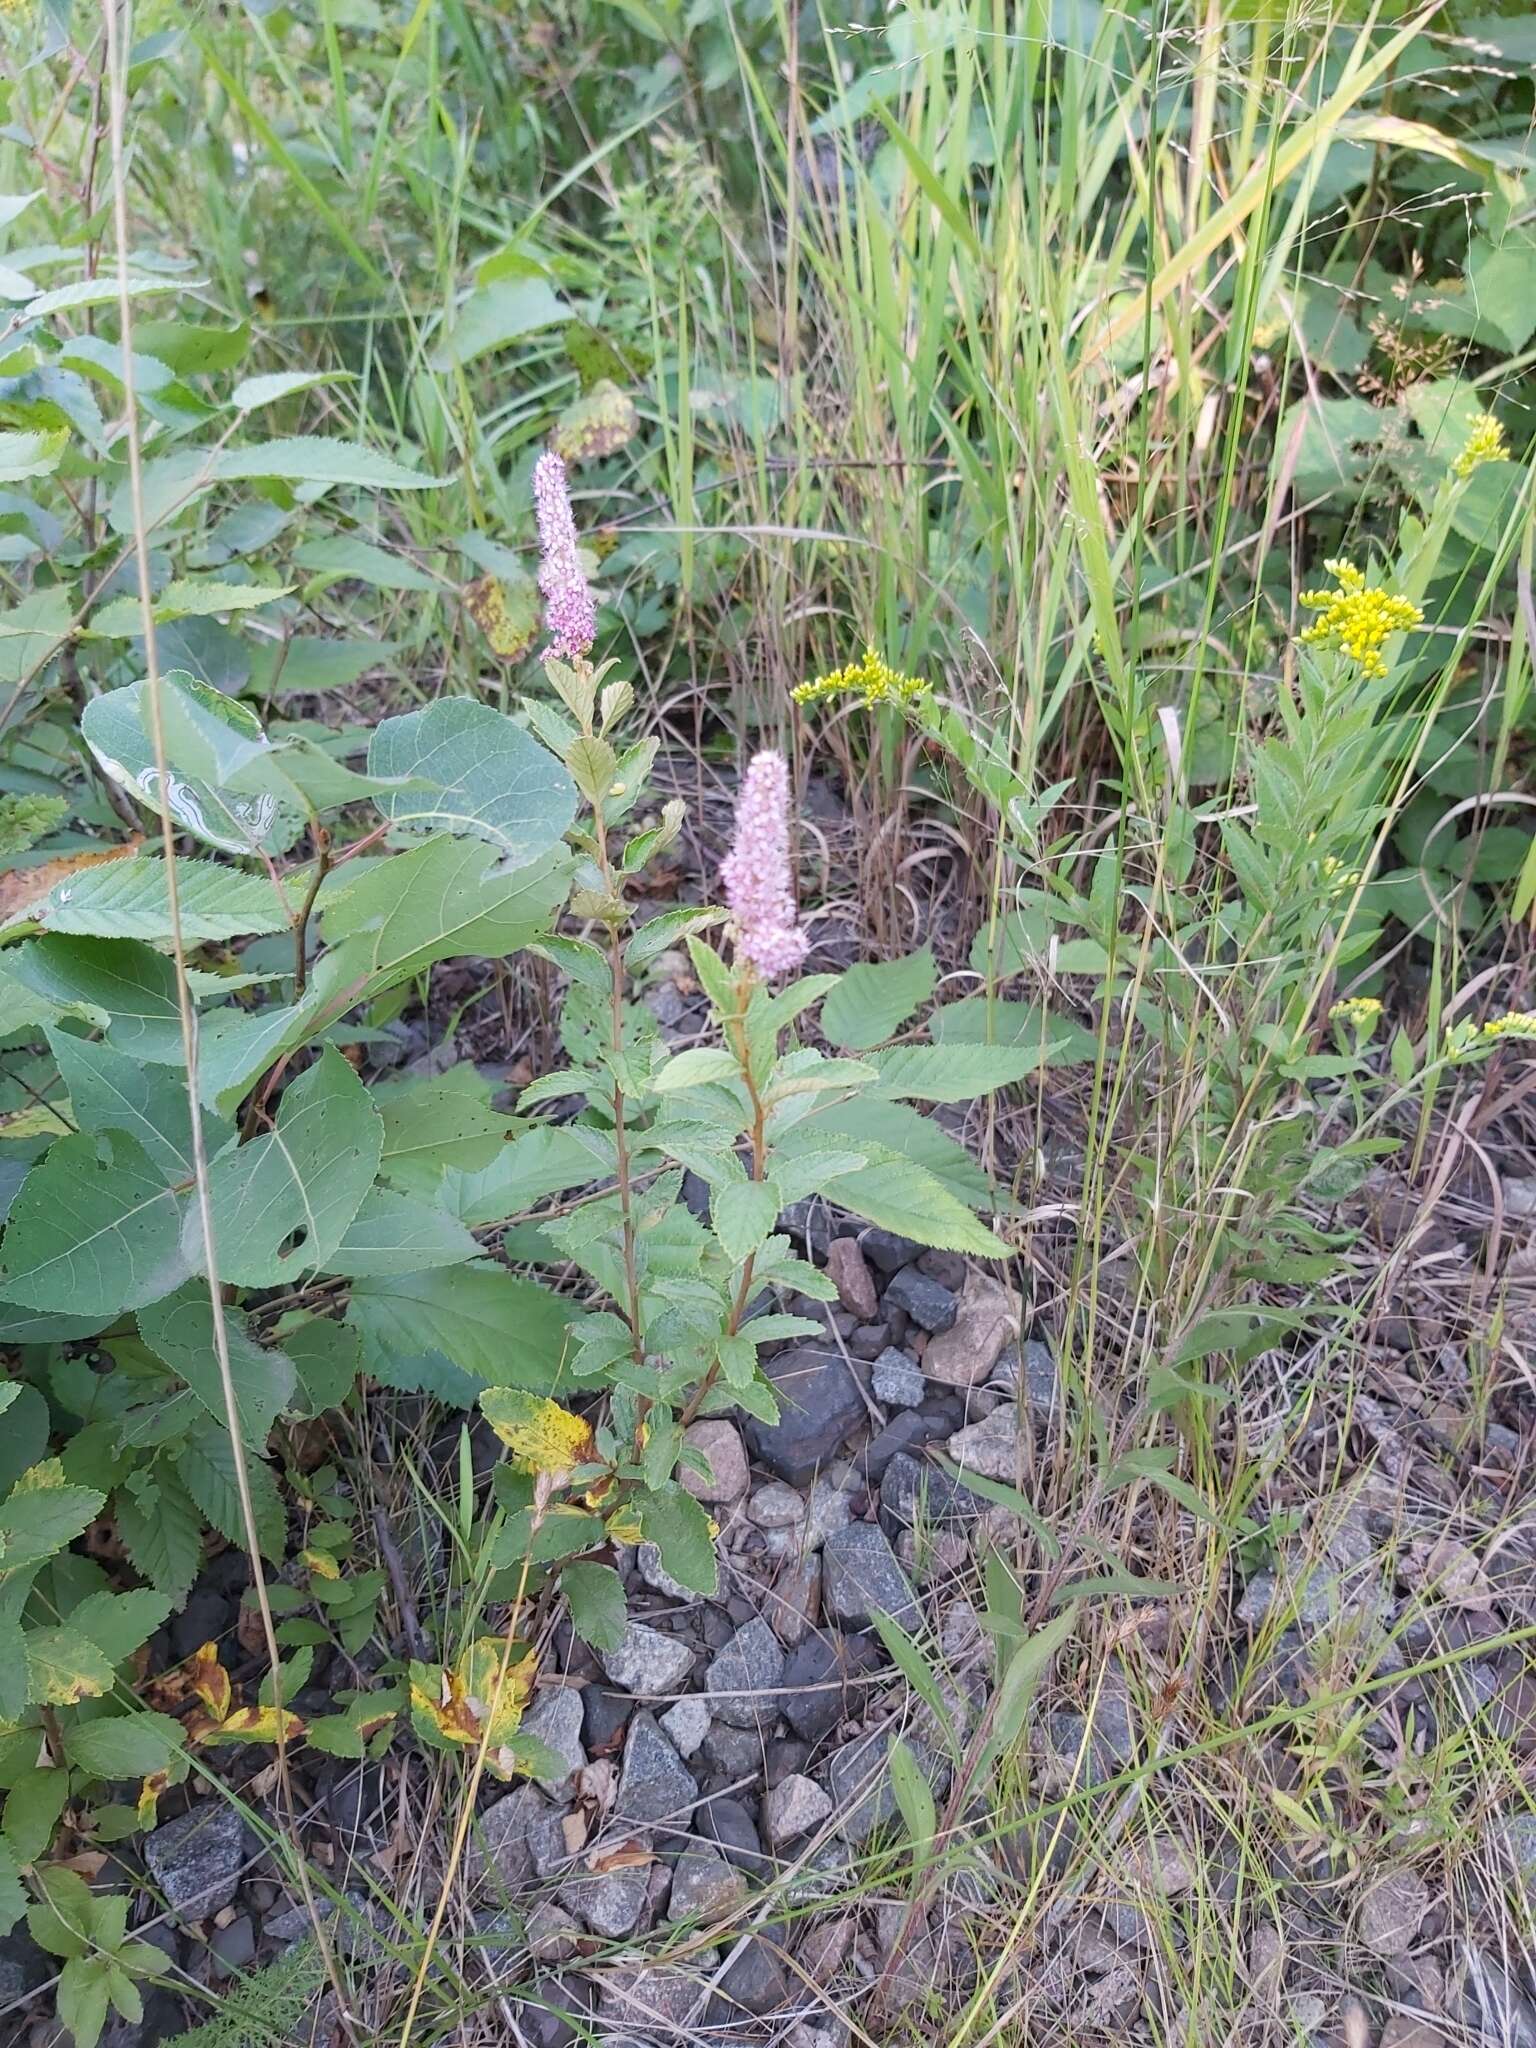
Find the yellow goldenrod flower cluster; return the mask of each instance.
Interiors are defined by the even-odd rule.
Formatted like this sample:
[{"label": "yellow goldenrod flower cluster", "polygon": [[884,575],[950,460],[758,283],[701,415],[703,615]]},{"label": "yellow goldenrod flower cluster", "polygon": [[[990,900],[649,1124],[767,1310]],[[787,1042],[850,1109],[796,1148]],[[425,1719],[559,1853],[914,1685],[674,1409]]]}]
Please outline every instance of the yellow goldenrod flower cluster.
[{"label": "yellow goldenrod flower cluster", "polygon": [[1336,647],[1368,676],[1379,677],[1388,673],[1382,649],[1390,636],[1422,623],[1424,613],[1413,601],[1381,589],[1368,587],[1364,573],[1342,558],[1327,560],[1325,570],[1334,579],[1335,589],[1302,592],[1301,603],[1321,616],[1299,636],[1305,645]]},{"label": "yellow goldenrod flower cluster", "polygon": [[1536,1011],[1511,1012],[1483,1023],[1478,1030],[1478,1037],[1488,1041],[1510,1038],[1536,1041]]},{"label": "yellow goldenrod flower cluster", "polygon": [[1453,474],[1463,480],[1486,462],[1509,459],[1509,450],[1503,426],[1492,414],[1484,412],[1472,417],[1467,441],[1452,463]]},{"label": "yellow goldenrod flower cluster", "polygon": [[794,702],[805,707],[845,693],[858,693],[865,709],[883,703],[906,704],[923,694],[929,686],[924,679],[901,674],[893,670],[874,646],[869,645],[860,661],[818,677],[795,688],[791,694]]},{"label": "yellow goldenrod flower cluster", "polygon": [[1332,1005],[1328,1013],[1329,1021],[1346,1023],[1362,1031],[1373,1027],[1382,1010],[1381,1000],[1373,997],[1353,997],[1339,1000]]}]

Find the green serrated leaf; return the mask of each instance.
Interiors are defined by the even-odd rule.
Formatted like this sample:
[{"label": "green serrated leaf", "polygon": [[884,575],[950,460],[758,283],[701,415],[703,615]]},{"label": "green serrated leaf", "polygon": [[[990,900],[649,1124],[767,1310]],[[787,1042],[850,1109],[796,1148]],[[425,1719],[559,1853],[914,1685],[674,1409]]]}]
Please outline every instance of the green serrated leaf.
[{"label": "green serrated leaf", "polygon": [[658,1547],[664,1569],[683,1586],[711,1598],[718,1587],[718,1566],[709,1516],[701,1503],[679,1487],[642,1495],[637,1504],[644,1536]]},{"label": "green serrated leaf", "polygon": [[[209,1415],[222,1427],[228,1417],[215,1340],[212,1302],[205,1282],[198,1280],[140,1312],[139,1333],[151,1351],[192,1387]],[[245,1441],[256,1447],[263,1446],[277,1416],[289,1407],[296,1387],[295,1368],[282,1351],[263,1347],[250,1336],[246,1317],[240,1310],[225,1307],[223,1317],[227,1350]]]},{"label": "green serrated leaf", "polygon": [[592,1562],[575,1562],[566,1566],[560,1575],[560,1588],[567,1598],[572,1626],[578,1636],[595,1650],[610,1651],[618,1648],[626,1627],[626,1601],[622,1582],[617,1572],[610,1567]]},{"label": "green serrated leaf", "polygon": [[462,697],[443,698],[415,712],[384,720],[376,729],[367,755],[370,775],[413,779],[422,786],[379,796],[378,807],[401,830],[436,830],[487,841],[513,866],[525,866],[557,846],[575,816],[575,790],[565,769],[520,726],[493,707]]},{"label": "green serrated leaf", "polygon": [[482,1247],[465,1227],[445,1209],[378,1186],[369,1191],[338,1246],[325,1262],[328,1271],[352,1277],[375,1277],[418,1272],[432,1268],[462,1264],[481,1255]]},{"label": "green serrated leaf", "polygon": [[133,1138],[119,1132],[83,1133],[60,1139],[27,1175],[14,1199],[2,1246],[5,1295],[26,1307],[75,1314],[127,1309],[150,1303],[179,1286],[191,1268],[182,1247],[183,1203],[167,1184],[162,1170]]},{"label": "green serrated leaf", "polygon": [[887,962],[857,964],[848,970],[824,1000],[821,1019],[823,1031],[833,1045],[860,1052],[884,1043],[933,993],[937,969],[932,951],[926,947],[915,954]]},{"label": "green serrated leaf", "polygon": [[291,1285],[300,1275],[323,1267],[336,1250],[377,1174],[383,1141],[382,1122],[357,1074],[339,1054],[328,1047],[317,1062],[285,1090],[274,1129],[219,1155],[209,1168],[209,1198],[222,1278],[247,1286]]}]

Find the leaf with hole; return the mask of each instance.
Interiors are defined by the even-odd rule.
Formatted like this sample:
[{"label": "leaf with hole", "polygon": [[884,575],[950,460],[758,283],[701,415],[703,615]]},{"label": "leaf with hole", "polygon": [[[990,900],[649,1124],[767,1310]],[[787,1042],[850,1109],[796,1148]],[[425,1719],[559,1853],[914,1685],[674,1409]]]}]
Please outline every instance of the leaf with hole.
[{"label": "leaf with hole", "polygon": [[320,1269],[337,1248],[375,1178],[382,1149],[383,1125],[356,1073],[334,1049],[325,1048],[318,1062],[285,1089],[274,1128],[220,1154],[209,1167],[209,1199],[221,1278],[247,1286],[293,1284],[305,1273]]}]

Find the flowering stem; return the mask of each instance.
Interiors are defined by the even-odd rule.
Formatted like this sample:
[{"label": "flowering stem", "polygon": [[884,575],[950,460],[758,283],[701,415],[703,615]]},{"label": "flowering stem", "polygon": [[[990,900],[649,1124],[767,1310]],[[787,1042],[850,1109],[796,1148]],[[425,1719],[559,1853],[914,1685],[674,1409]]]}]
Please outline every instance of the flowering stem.
[{"label": "flowering stem", "polygon": [[[735,1055],[752,1109],[749,1139],[751,1154],[749,1178],[760,1183],[766,1178],[767,1148],[765,1126],[767,1109],[754,1079],[745,1031],[746,1007],[755,978],[749,966],[739,983],[740,1001],[736,1013],[721,1020],[731,1051]],[[727,1324],[726,1335],[734,1338],[739,1332],[750,1297],[755,1267],[755,1253],[750,1253],[745,1261]],[[685,1429],[695,1418],[720,1374],[718,1358],[710,1367],[681,1412],[679,1425]]]}]

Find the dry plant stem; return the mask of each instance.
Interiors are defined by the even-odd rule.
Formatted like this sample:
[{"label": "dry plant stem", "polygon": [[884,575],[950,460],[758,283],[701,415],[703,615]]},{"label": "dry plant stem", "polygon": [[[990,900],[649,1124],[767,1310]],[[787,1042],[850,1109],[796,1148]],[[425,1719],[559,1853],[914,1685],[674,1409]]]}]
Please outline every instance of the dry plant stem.
[{"label": "dry plant stem", "polygon": [[504,1638],[494,1693],[486,1712],[483,1729],[462,1800],[447,1864],[412,1989],[398,2048],[408,2048],[425,1984],[474,1817],[476,1800],[484,1772],[491,1731],[498,1719],[531,1568],[532,1540],[541,1524],[551,1491],[550,1475],[540,1473],[536,1480],[530,1520],[530,1544],[524,1559]]},{"label": "dry plant stem", "polygon": [[[197,1020],[190,992],[175,861],[175,833],[168,802],[169,779],[161,706],[161,688],[144,510],[142,452],[138,428],[132,347],[132,310],[127,261],[128,233],[125,136],[126,58],[131,0],[109,0],[104,12],[108,77],[108,101],[125,422],[139,600],[145,652],[146,696],[158,780],[159,818],[164,857],[180,1031],[189,1104],[195,1203],[212,1316],[214,1343],[237,1492],[267,1653],[275,1685],[283,1668],[265,1581],[220,1290],[197,1081],[198,1059]],[[276,1767],[300,1888],[348,2039],[355,2041],[348,1995],[318,1911],[297,1831],[296,1808],[288,1762],[284,1713],[276,1714]]]}]

